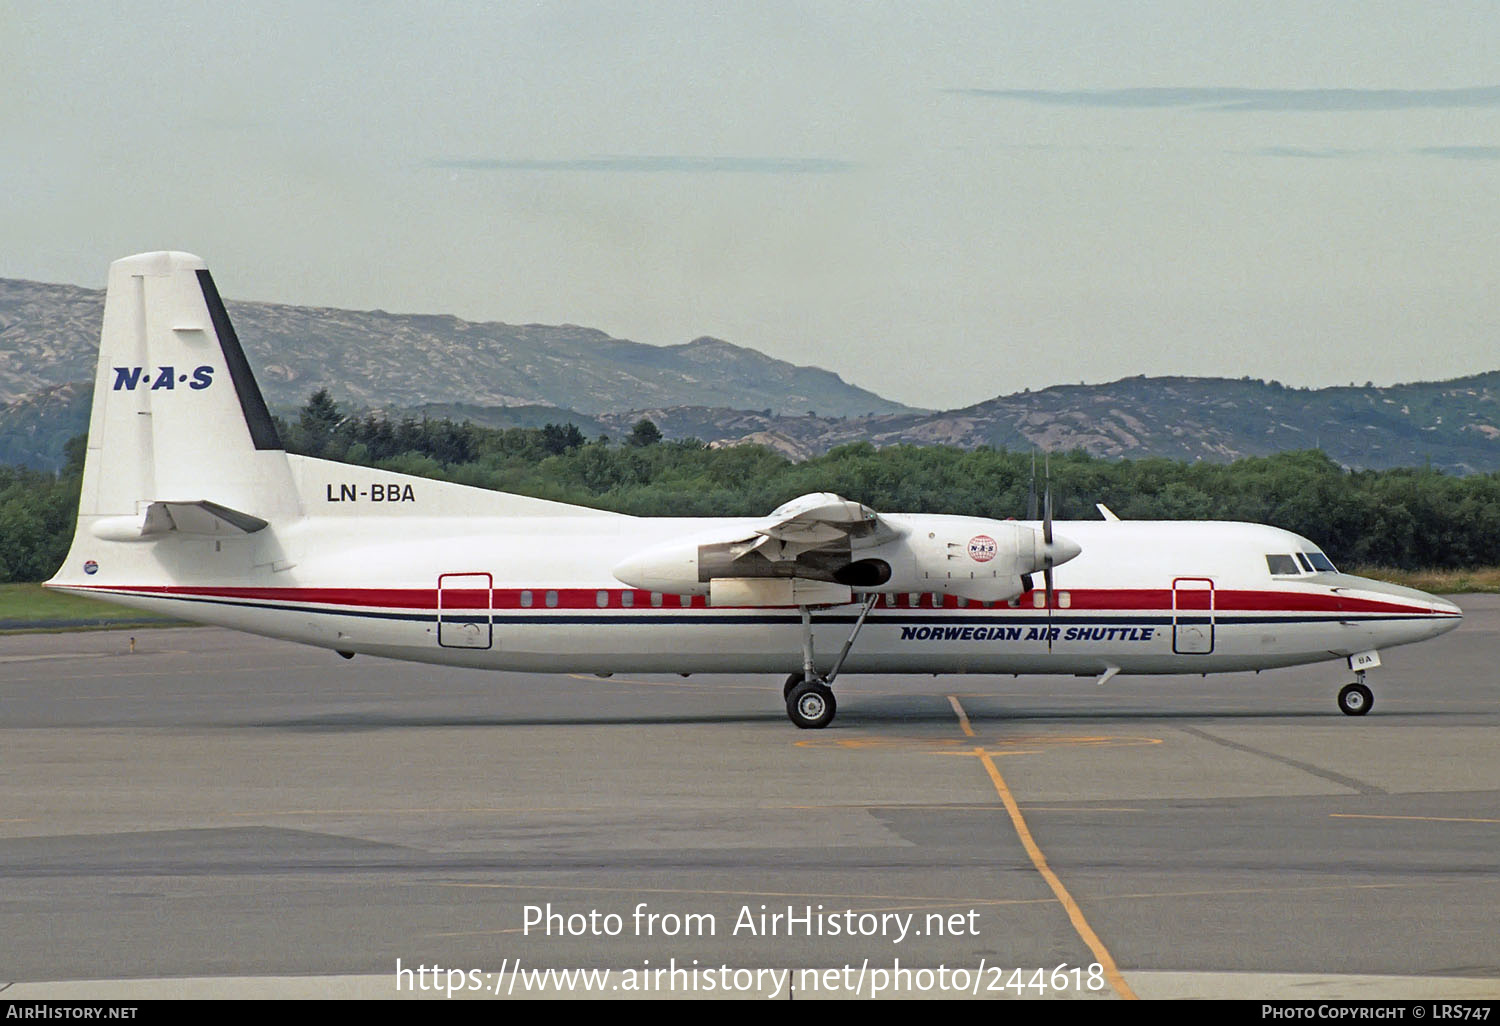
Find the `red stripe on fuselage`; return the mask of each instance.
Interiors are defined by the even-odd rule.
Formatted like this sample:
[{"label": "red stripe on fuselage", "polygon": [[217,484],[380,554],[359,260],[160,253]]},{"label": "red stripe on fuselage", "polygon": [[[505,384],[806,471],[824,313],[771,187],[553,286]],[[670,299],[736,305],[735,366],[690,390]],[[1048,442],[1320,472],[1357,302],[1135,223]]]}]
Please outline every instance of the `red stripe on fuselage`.
[{"label": "red stripe on fuselage", "polygon": [[[254,587],[77,585],[79,589],[106,592],[112,591],[186,598],[215,598],[369,608],[437,611],[438,589],[364,588],[270,588]],[[652,609],[709,608],[706,596],[692,596],[687,606],[681,596],[666,594],[653,604],[653,593],[637,589],[541,588],[442,589],[443,609]],[[1433,615],[1441,612],[1425,606],[1310,591],[1247,590],[1218,589],[1212,592],[1215,613],[1372,613]],[[1054,611],[1153,611],[1169,613],[1173,610],[1173,592],[1168,589],[1058,589],[1071,600],[1065,609],[1054,602]],[[1036,611],[1033,591],[1019,597],[1016,607],[961,602],[956,597],[925,593],[883,595],[877,609],[982,609]]]}]

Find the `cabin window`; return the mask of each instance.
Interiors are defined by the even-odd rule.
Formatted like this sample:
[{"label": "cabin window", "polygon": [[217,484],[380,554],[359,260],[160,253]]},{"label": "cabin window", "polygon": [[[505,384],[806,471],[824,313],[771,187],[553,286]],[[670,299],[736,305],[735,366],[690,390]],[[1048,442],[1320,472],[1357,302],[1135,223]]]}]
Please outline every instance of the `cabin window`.
[{"label": "cabin window", "polygon": [[1288,554],[1267,554],[1266,559],[1270,574],[1274,576],[1295,575],[1300,573],[1296,561]]},{"label": "cabin window", "polygon": [[621,606],[627,608],[633,607],[634,601],[634,594],[630,591],[626,591],[621,594]]},{"label": "cabin window", "polygon": [[558,606],[558,592],[554,590],[550,590],[545,593],[545,603],[547,607],[551,608]]},{"label": "cabin window", "polygon": [[1320,551],[1306,553],[1306,558],[1310,561],[1314,569],[1321,572],[1337,572],[1335,567],[1328,558]]},{"label": "cabin window", "polygon": [[533,593],[529,590],[523,590],[520,595],[520,603],[522,607],[531,607],[533,604]]},{"label": "cabin window", "polygon": [[959,596],[956,600],[957,606],[960,608],[966,608],[968,604],[968,600],[964,596]]},{"label": "cabin window", "polygon": [[692,595],[685,594],[680,596],[680,605],[684,608],[690,608],[692,605]]},{"label": "cabin window", "polygon": [[1034,608],[1044,608],[1046,600],[1045,592],[1041,591],[1033,591],[1033,602]]},{"label": "cabin window", "polygon": [[1060,608],[1071,608],[1071,594],[1067,591],[1061,591],[1057,593],[1058,603]]},{"label": "cabin window", "polygon": [[609,601],[609,592],[606,590],[598,590],[596,597],[596,603],[599,608],[604,608],[608,607]]},{"label": "cabin window", "polygon": [[662,593],[656,592],[652,592],[650,598],[651,606],[660,608],[663,604],[663,597]]}]

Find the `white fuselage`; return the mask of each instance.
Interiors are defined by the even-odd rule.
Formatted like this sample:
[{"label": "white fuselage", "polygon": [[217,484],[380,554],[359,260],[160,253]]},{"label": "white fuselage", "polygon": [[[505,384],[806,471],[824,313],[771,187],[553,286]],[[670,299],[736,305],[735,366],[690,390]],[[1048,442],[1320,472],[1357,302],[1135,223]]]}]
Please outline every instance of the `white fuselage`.
[{"label": "white fuselage", "polygon": [[[631,553],[733,521],[612,516],[366,517],[304,516],[278,530],[229,540],[181,539],[149,545],[109,544],[93,575],[61,574],[52,584],[195,620],[347,652],[479,668],[569,672],[793,672],[801,666],[801,622],[798,608],[714,607],[706,597],[643,591],[623,585],[609,570]],[[1415,591],[1338,573],[1270,574],[1265,556],[1312,549],[1306,540],[1278,529],[1247,524],[1180,522],[1058,522],[1056,530],[1079,543],[1083,554],[1057,570],[1053,608],[1047,608],[1041,582],[1012,602],[986,605],[932,592],[882,593],[845,664],[846,672],[1085,674],[1122,673],[1207,673],[1312,663],[1431,638],[1457,626],[1462,614],[1453,603]],[[849,633],[860,606],[854,603],[813,610],[817,667],[825,672]]]}]

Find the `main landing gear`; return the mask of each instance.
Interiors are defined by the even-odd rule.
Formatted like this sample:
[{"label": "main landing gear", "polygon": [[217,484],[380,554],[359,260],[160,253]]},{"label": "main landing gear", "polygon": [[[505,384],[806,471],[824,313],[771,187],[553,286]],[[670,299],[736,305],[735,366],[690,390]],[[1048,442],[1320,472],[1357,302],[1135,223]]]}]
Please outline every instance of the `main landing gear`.
[{"label": "main landing gear", "polygon": [[1339,691],[1337,700],[1340,711],[1349,716],[1363,716],[1373,707],[1373,693],[1364,683],[1365,671],[1356,671],[1356,681],[1347,685]]},{"label": "main landing gear", "polygon": [[820,729],[832,722],[836,713],[836,701],[831,687],[868,615],[878,599],[878,593],[871,593],[866,599],[849,636],[827,677],[819,676],[815,668],[810,607],[801,605],[803,670],[789,675],[784,684],[783,691],[788,716],[793,724],[802,729]]},{"label": "main landing gear", "polygon": [[788,677],[783,689],[789,718],[797,727],[805,729],[818,729],[824,727],[834,719],[836,712],[836,700],[831,688],[825,681],[818,679],[806,680],[801,673],[793,673]]}]

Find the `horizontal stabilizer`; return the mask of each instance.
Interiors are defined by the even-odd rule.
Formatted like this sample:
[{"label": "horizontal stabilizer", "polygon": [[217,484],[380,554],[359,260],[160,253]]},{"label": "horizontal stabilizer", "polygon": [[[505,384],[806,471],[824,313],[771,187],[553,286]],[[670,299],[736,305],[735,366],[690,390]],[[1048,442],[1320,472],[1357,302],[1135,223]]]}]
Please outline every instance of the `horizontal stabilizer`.
[{"label": "horizontal stabilizer", "polygon": [[183,535],[222,538],[255,533],[267,527],[267,520],[205,500],[191,501],[152,501],[141,515],[102,518],[93,523],[92,530],[97,538],[115,541],[141,541],[154,540],[174,532]]}]

